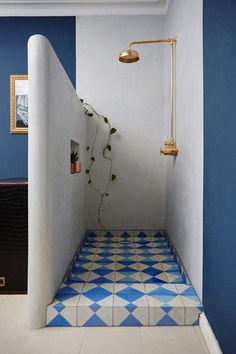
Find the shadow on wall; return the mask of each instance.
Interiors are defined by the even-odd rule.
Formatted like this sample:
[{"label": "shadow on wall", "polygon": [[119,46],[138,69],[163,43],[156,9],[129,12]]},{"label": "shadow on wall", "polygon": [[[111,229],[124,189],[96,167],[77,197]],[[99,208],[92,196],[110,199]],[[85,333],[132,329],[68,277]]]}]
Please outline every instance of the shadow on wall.
[{"label": "shadow on wall", "polygon": [[[155,158],[151,158],[140,157],[140,159],[134,158],[136,151],[140,149],[140,141],[135,139],[135,126],[133,130],[133,139],[129,142],[127,136],[120,133],[118,128],[115,126],[118,130],[111,140],[111,155],[113,159],[113,172],[117,177],[115,181],[110,185],[109,194],[104,202],[101,215],[107,229],[114,228],[120,228],[120,224],[124,224],[124,228],[131,229],[148,229],[155,228],[155,223],[157,228],[165,229],[165,209],[162,198],[163,191],[161,186],[157,184],[156,178],[154,174],[150,173],[155,163]],[[106,144],[106,125],[99,121],[99,131],[95,148],[95,161],[92,175],[93,175],[96,186],[104,190],[105,185],[109,175],[109,162],[102,158],[103,149]],[[91,189],[88,183],[87,220],[88,229],[102,228],[97,222],[99,205],[99,193]],[[96,122],[92,119],[87,119],[87,129],[90,143],[96,131]],[[144,155],[153,154],[153,157],[159,152],[160,147],[156,145],[156,152],[150,151],[148,145],[143,141],[144,148],[143,151]],[[131,147],[119,156],[120,147],[124,144]],[[156,223],[156,219],[153,215],[153,210],[159,210],[159,217],[162,221]],[[167,162],[165,156],[160,167],[165,171]],[[141,204],[144,211],[142,219],[139,219],[140,208]],[[149,200],[150,193],[156,196],[155,200]],[[129,189],[129,195],[125,192]],[[88,160],[87,166],[90,164]]]}]

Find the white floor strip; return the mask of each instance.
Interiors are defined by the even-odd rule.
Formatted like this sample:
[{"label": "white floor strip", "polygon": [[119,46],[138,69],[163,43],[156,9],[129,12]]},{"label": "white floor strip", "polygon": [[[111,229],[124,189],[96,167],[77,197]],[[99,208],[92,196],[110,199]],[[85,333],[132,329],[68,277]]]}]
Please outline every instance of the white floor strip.
[{"label": "white floor strip", "polygon": [[223,352],[222,352],[218,342],[210,325],[205,314],[203,312],[200,317],[200,320],[199,325],[203,336],[206,342],[210,354],[223,354]]}]

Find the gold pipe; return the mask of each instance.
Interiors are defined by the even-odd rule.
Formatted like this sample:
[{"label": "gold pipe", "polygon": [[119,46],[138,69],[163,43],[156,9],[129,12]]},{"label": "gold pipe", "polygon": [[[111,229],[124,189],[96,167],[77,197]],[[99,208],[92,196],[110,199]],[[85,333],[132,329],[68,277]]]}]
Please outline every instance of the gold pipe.
[{"label": "gold pipe", "polygon": [[175,141],[174,136],[174,45],[176,44],[176,40],[174,41],[169,42],[170,44],[170,140],[164,142],[164,146],[160,148],[160,153],[164,155],[175,156],[179,155],[178,154],[178,148]]},{"label": "gold pipe", "polygon": [[174,114],[173,116],[174,108],[174,88],[173,65],[174,65],[173,58],[173,41],[170,45],[170,109],[171,127],[171,141],[174,141]]},{"label": "gold pipe", "polygon": [[167,39],[151,40],[136,41],[129,43],[128,49],[131,50],[131,46],[139,44],[148,44],[163,43],[163,42],[168,43],[175,43],[177,41],[176,38],[167,38]]}]

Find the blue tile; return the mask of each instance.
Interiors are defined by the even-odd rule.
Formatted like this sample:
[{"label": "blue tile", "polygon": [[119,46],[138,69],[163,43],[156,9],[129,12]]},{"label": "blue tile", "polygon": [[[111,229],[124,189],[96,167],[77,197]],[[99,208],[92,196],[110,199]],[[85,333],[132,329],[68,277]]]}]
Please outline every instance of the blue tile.
[{"label": "blue tile", "polygon": [[122,233],[117,237],[128,238],[130,238],[131,237],[131,233],[130,233],[126,231]]},{"label": "blue tile", "polygon": [[132,259],[128,260],[120,260],[116,262],[120,264],[121,264],[125,266],[127,266],[137,263],[135,260],[130,260]]},{"label": "blue tile", "polygon": [[61,303],[59,303],[53,306],[57,311],[59,314],[65,307],[65,305]]},{"label": "blue tile", "polygon": [[57,316],[53,318],[53,320],[48,323],[47,326],[50,327],[70,327],[72,326],[62,315],[58,314]]},{"label": "blue tile", "polygon": [[175,320],[174,322],[174,319],[169,316],[168,315],[168,314],[164,316],[157,324],[160,326],[176,326],[177,324]]},{"label": "blue tile", "polygon": [[113,261],[107,258],[103,257],[102,259],[94,261],[99,264],[110,263],[108,264],[115,263]]},{"label": "blue tile", "polygon": [[153,277],[149,279],[143,281],[143,283],[148,284],[164,284],[168,283],[167,279],[166,281],[155,277]]},{"label": "blue tile", "polygon": [[133,269],[127,266],[124,267],[118,270],[120,272],[127,272],[133,273],[137,272]]},{"label": "blue tile", "polygon": [[56,295],[56,299],[60,301],[64,301],[71,298],[72,297],[76,296],[80,293],[69,286],[65,286],[65,287],[58,290]]},{"label": "blue tile", "polygon": [[76,275],[80,275],[85,273],[89,271],[89,270],[82,267],[73,267],[72,269],[72,273]]},{"label": "blue tile", "polygon": [[100,277],[99,277],[95,279],[88,280],[87,283],[103,284],[108,283],[113,283],[113,281],[102,276]]},{"label": "blue tile", "polygon": [[161,238],[164,236],[160,231],[158,231],[153,235],[152,236],[152,237]]},{"label": "blue tile", "polygon": [[103,321],[102,321],[100,317],[98,317],[95,313],[93,316],[89,318],[89,320],[82,326],[87,327],[97,327],[95,326],[103,327],[108,325]]},{"label": "blue tile", "polygon": [[173,291],[169,289],[162,287],[157,287],[157,288],[151,291],[147,292],[147,295],[159,297],[157,296],[174,296],[174,297],[178,295],[177,291]]},{"label": "blue tile", "polygon": [[150,260],[147,256],[147,259],[140,261],[140,263],[151,267],[153,265],[155,265],[159,262],[157,261]]},{"label": "blue tile", "polygon": [[118,248],[120,249],[127,252],[132,249],[135,248],[130,244],[124,244],[120,247]]},{"label": "blue tile", "polygon": [[148,250],[146,251],[153,249],[153,247],[145,245],[140,244],[136,244],[136,248],[139,250],[145,251]]},{"label": "blue tile", "polygon": [[95,302],[97,302],[104,299],[109,296],[113,293],[99,286],[98,286],[94,288],[89,290],[82,293],[83,296],[85,296],[91,300]]},{"label": "blue tile", "polygon": [[104,235],[102,236],[107,237],[111,237],[115,235],[111,232],[109,231]]},{"label": "blue tile", "polygon": [[93,232],[90,232],[86,235],[89,237],[97,237],[97,234],[96,233],[92,231]]},{"label": "blue tile", "polygon": [[144,238],[148,236],[148,234],[142,231],[135,236],[135,237]]},{"label": "blue tile", "polygon": [[150,275],[155,276],[161,273],[163,273],[163,270],[159,270],[155,268],[150,267],[148,268],[143,270],[142,272]]},{"label": "blue tile", "polygon": [[163,247],[164,248],[158,247],[158,252],[157,253],[161,255],[173,255],[173,253],[169,248]]},{"label": "blue tile", "polygon": [[125,320],[121,322],[120,326],[143,326],[142,321],[141,323],[138,319],[131,315],[129,315]]},{"label": "blue tile", "polygon": [[142,292],[130,287],[126,287],[126,288],[122,290],[115,293],[116,296],[118,296],[123,299],[131,303],[144,296],[145,294]]},{"label": "blue tile", "polygon": [[140,246],[149,244],[153,241],[143,239],[139,239],[141,240],[135,242],[136,247],[137,245]]},{"label": "blue tile", "polygon": [[81,250],[81,252],[77,255],[77,259],[79,259],[79,257],[85,255],[83,256],[90,255],[94,254],[94,250],[91,250],[93,251],[86,249],[85,249]]},{"label": "blue tile", "polygon": [[179,292],[181,295],[189,297],[187,296],[197,296],[197,294],[195,290],[192,286],[188,286],[186,289],[181,292]]}]

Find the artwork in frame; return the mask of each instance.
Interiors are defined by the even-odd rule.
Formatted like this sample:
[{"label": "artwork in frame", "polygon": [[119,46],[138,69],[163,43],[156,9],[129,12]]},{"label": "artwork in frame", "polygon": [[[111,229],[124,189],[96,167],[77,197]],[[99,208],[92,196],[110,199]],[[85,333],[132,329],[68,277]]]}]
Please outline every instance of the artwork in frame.
[{"label": "artwork in frame", "polygon": [[28,134],[28,75],[11,75],[10,78],[10,132],[13,134]]}]

